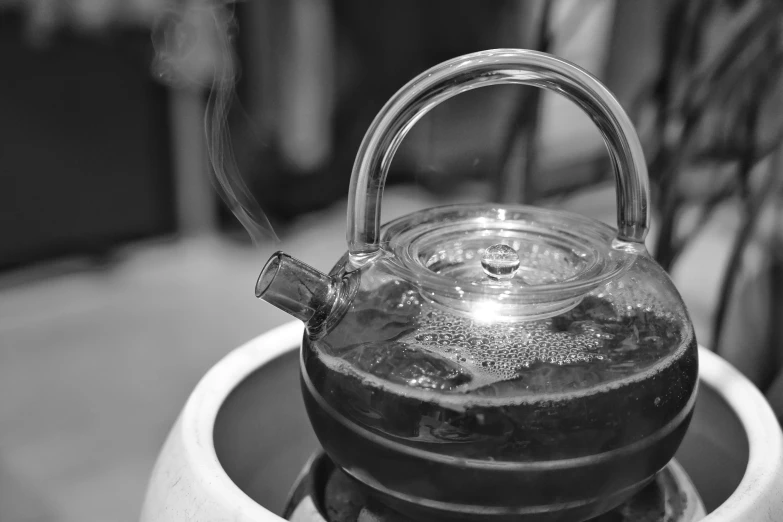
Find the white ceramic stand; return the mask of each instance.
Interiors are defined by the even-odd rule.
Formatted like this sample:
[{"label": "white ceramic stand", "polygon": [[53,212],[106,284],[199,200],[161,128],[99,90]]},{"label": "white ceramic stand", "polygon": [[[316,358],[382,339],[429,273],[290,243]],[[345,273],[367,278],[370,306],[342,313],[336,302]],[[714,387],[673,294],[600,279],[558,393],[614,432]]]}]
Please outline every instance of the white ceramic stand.
[{"label": "white ceramic stand", "polygon": [[[287,490],[316,445],[303,412],[296,375],[298,364],[295,352],[299,345],[303,330],[301,322],[291,322],[258,337],[227,355],[206,374],[193,391],[167,439],[152,473],[141,515],[141,522],[209,521],[253,522],[282,521],[273,511],[280,512]],[[775,522],[783,520],[783,435],[773,413],[761,393],[735,369],[715,354],[702,348],[700,352],[700,389],[693,421],[677,458],[696,485],[710,513],[702,520],[706,522]]]}]

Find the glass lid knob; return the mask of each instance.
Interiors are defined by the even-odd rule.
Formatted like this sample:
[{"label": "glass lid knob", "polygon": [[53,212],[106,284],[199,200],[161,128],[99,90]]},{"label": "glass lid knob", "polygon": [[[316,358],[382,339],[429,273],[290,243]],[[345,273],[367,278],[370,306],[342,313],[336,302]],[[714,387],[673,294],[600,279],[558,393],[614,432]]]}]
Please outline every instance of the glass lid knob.
[{"label": "glass lid knob", "polygon": [[481,263],[485,273],[491,278],[501,280],[511,279],[519,268],[520,264],[519,256],[513,248],[504,244],[497,244],[487,248],[484,252],[481,258]]}]

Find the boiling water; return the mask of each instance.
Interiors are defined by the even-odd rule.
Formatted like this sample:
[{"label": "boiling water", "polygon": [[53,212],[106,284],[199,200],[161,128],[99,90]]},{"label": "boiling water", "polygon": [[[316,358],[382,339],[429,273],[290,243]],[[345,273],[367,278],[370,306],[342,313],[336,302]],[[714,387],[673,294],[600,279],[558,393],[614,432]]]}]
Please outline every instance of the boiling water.
[{"label": "boiling water", "polygon": [[[314,343],[306,342],[303,351],[303,390],[311,421],[325,449],[346,471],[395,502],[415,502],[424,498],[430,508],[479,516],[499,510],[568,503],[569,499],[605,498],[609,503],[617,492],[639,487],[669,460],[687,426],[695,393],[697,374],[696,346],[684,319],[651,304],[652,297],[629,289],[586,297],[575,309],[553,319],[514,323],[487,324],[441,310],[419,300],[415,291],[397,283],[378,290],[365,309],[350,311],[342,321],[342,331]],[[350,344],[350,338],[377,337],[374,341]],[[418,311],[416,324],[409,324],[412,311]]]}]

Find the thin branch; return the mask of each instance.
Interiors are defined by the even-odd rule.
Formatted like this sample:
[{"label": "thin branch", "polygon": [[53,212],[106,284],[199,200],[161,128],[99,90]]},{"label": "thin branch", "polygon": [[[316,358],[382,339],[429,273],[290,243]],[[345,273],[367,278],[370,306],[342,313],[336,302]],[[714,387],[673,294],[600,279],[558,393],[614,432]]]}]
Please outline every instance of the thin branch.
[{"label": "thin branch", "polygon": [[[679,254],[683,244],[678,245],[675,235],[675,226],[680,214],[680,207],[686,200],[677,193],[676,174],[680,172],[687,159],[691,143],[697,138],[696,130],[701,124],[710,102],[720,100],[716,97],[724,92],[720,89],[716,88],[707,92],[700,105],[692,106],[690,110],[685,112],[681,138],[673,150],[665,143],[659,148],[651,166],[651,172],[657,173],[658,189],[658,200],[661,207],[662,221],[655,257],[665,270],[670,270]],[[772,66],[774,70],[778,70],[781,63],[780,55],[775,56],[771,61],[767,52],[767,67]],[[759,79],[762,85],[770,85],[770,79],[777,76],[773,74]],[[759,96],[750,95],[750,102],[760,105]],[[740,75],[735,73],[731,83],[739,82]],[[755,135],[755,129],[751,132],[746,132],[744,136]],[[721,84],[720,77],[713,79]],[[732,44],[729,49],[737,49]],[[744,170],[738,174],[744,176]],[[749,155],[755,156],[754,152]]]},{"label": "thin branch", "polygon": [[[736,178],[731,178],[723,187],[713,192],[705,199],[701,205],[701,212],[696,222],[683,237],[673,239],[674,244],[673,251],[671,255],[671,266],[675,264],[681,254],[694,240],[709,222],[720,204],[728,200],[736,194],[737,187],[739,183]],[[756,155],[753,161],[754,165],[766,159],[778,149],[783,141],[783,132],[777,136],[774,146],[766,143],[764,148]]]},{"label": "thin branch", "polygon": [[[780,29],[780,16],[783,11],[783,2],[772,1],[759,3],[758,12],[750,16],[748,20],[738,26],[734,35],[730,35],[722,40],[728,44],[719,52],[717,57],[710,61],[702,70],[697,72],[692,87],[686,90],[688,95],[683,106],[703,106],[705,98],[715,98],[715,90],[727,86],[720,79],[725,77],[731,70],[739,68],[738,74],[747,72],[746,65],[739,63],[738,57],[742,54],[749,52],[753,45],[759,43],[765,46],[767,33],[771,31],[775,33]],[[768,48],[762,50],[769,52]]]},{"label": "thin branch", "polygon": [[[738,166],[738,178],[743,181],[745,206],[745,219],[736,237],[735,243],[730,255],[729,260],[721,286],[713,328],[713,344],[715,351],[719,350],[726,316],[737,278],[739,274],[746,247],[752,238],[759,217],[766,201],[775,190],[780,177],[779,175],[781,148],[777,148],[770,164],[769,172],[765,181],[754,199],[751,194],[748,186],[751,171],[755,165],[755,137],[757,130],[757,121],[763,96],[758,96],[755,105],[750,106],[746,117],[745,126],[748,143],[748,152]],[[776,85],[776,78],[772,77],[758,86],[758,94],[762,95],[766,90]]]},{"label": "thin branch", "polygon": [[[743,146],[739,145],[736,141],[732,141],[707,146],[697,152],[693,156],[692,163],[697,165],[711,163],[717,164],[735,161],[744,153]],[[783,138],[783,126],[773,137],[765,143],[760,146],[756,145],[755,163],[768,156],[776,150]]]},{"label": "thin branch", "polygon": [[684,251],[709,222],[712,216],[719,206],[719,204],[729,199],[734,193],[736,183],[729,183],[722,190],[714,192],[703,205],[699,217],[696,222],[684,236],[680,238],[672,238],[673,245],[668,261],[671,267],[676,263],[680,256]]},{"label": "thin branch", "polygon": [[747,215],[736,237],[735,244],[731,252],[729,260],[721,286],[716,314],[713,325],[713,349],[716,351],[720,350],[720,343],[722,336],[725,319],[739,272],[746,247],[752,238],[758,218],[767,199],[774,191],[774,186],[779,177],[781,149],[778,149],[771,164],[769,173],[757,201],[751,206],[751,210]]}]

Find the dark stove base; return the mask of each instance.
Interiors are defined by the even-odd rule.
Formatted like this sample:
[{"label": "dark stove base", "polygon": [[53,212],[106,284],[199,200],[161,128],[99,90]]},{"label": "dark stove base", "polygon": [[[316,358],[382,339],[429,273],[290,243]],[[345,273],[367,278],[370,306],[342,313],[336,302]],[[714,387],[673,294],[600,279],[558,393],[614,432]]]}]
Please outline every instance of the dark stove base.
[{"label": "dark stove base", "polygon": [[[367,493],[356,482],[335,466],[325,454],[319,452],[310,459],[295,484],[283,516],[291,522],[417,522],[390,509]],[[685,473],[676,462],[671,462],[651,483],[629,500],[611,511],[590,520],[589,522],[694,522],[702,518],[705,513],[699,495]]]}]

